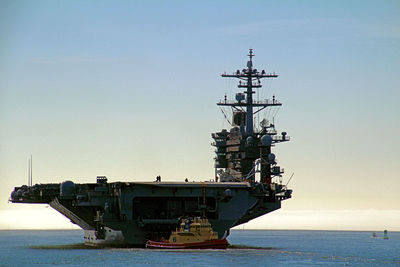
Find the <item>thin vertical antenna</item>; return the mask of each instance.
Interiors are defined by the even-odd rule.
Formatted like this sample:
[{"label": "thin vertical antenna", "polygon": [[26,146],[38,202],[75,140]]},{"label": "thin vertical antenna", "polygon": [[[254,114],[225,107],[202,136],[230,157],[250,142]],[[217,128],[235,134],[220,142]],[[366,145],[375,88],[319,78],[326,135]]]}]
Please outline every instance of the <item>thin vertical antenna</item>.
[{"label": "thin vertical antenna", "polygon": [[28,158],[28,187],[30,184],[30,165],[31,167],[30,162],[30,158]]},{"label": "thin vertical antenna", "polygon": [[32,186],[32,179],[33,181],[32,177],[33,179],[32,175],[33,163],[32,154],[31,156],[31,160],[30,161],[31,165],[30,170],[30,186]]}]

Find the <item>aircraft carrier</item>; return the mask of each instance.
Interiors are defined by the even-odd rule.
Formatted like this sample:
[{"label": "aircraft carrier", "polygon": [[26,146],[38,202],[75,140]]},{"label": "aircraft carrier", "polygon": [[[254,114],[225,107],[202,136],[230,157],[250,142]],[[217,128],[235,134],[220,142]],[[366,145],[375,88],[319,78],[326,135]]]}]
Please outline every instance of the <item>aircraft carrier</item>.
[{"label": "aircraft carrier", "polygon": [[[237,85],[239,92],[235,94],[234,99],[230,99],[225,95],[223,100],[217,103],[231,128],[212,133],[213,143],[215,150],[215,176],[203,182],[163,182],[159,176],[154,182],[108,182],[106,177],[98,176],[95,183],[80,184],[69,181],[51,184],[32,184],[31,179],[28,185],[15,187],[9,200],[14,203],[29,203],[48,204],[84,230],[84,240],[86,245],[101,246],[144,246],[147,240],[159,240],[163,237],[168,238],[171,232],[177,228],[182,218],[205,216],[209,221],[220,238],[227,237],[231,228],[242,224],[280,208],[282,201],[291,197],[292,192],[281,180],[284,170],[277,165],[276,158],[270,149],[278,143],[289,141],[289,136],[284,132],[278,133],[274,122],[259,118],[265,111],[282,105],[274,96],[270,99],[255,100],[254,93],[262,87],[261,80],[279,77],[274,73],[268,73],[264,70],[260,71],[253,67],[253,50],[250,48],[246,67],[231,74],[224,73],[221,77],[240,80]],[[231,119],[227,114],[231,114]]]}]

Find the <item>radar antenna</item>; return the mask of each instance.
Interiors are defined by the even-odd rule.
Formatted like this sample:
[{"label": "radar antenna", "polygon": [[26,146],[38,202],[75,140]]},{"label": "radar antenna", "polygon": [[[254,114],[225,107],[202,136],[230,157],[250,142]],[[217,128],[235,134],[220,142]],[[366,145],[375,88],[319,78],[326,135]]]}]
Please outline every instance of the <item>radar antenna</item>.
[{"label": "radar antenna", "polygon": [[262,86],[260,80],[264,78],[275,78],[279,76],[275,73],[271,73],[267,74],[264,69],[260,73],[257,69],[253,69],[253,64],[252,60],[255,55],[253,53],[253,49],[249,49],[249,55],[248,53],[249,60],[247,63],[247,69],[239,70],[232,74],[222,74],[222,77],[227,77],[236,78],[240,80],[237,88],[243,88],[247,89],[243,92],[246,97],[246,101],[232,102],[226,100],[222,102],[217,103],[217,105],[222,106],[230,106],[233,108],[242,107],[246,107],[246,128],[245,132],[246,136],[252,136],[254,133],[254,122],[253,115],[255,114],[252,110],[256,107],[260,108],[256,113],[269,106],[279,106],[282,104],[274,100],[273,102],[267,100],[263,101],[253,101],[253,95],[255,92],[252,88],[261,88]]},{"label": "radar antenna", "polygon": [[[280,142],[289,141],[289,136],[284,132],[278,134],[275,128],[275,115],[281,104],[273,94],[272,99],[254,100],[255,89],[262,88],[261,80],[265,78],[276,78],[279,76],[275,73],[268,73],[264,70],[258,71],[253,65],[253,59],[255,55],[253,49],[249,49],[248,58],[246,68],[237,71],[231,74],[224,73],[221,77],[228,78],[235,78],[239,80],[237,87],[242,90],[235,94],[234,100],[228,100],[226,96],[216,105],[231,107],[233,115],[231,122],[232,127],[228,132],[226,129],[212,134],[214,141],[213,145],[217,148],[216,151],[215,166],[216,180],[218,174],[221,181],[244,181],[255,182],[255,176],[258,171],[260,174],[260,182],[265,185],[271,184],[274,177],[281,177],[284,172],[277,164],[275,156],[271,151],[271,147]],[[275,107],[278,107],[272,115],[272,125],[266,118],[260,122],[261,130],[254,126],[255,120],[255,115],[268,107]],[[272,112],[270,108],[267,113]],[[223,112],[226,119],[226,114]]]}]

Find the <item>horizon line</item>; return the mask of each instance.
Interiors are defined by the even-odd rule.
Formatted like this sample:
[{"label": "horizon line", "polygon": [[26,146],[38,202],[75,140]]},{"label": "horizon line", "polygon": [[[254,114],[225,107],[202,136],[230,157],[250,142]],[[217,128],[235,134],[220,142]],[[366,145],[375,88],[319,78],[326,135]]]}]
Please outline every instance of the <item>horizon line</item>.
[{"label": "horizon line", "polygon": [[[234,231],[319,231],[340,232],[380,232],[386,230],[389,232],[399,232],[400,234],[400,230],[390,230],[386,229],[380,230],[360,230],[338,229],[266,229],[258,228],[238,229],[232,228],[229,230]],[[85,231],[84,229],[58,228],[39,229],[31,228],[13,228],[15,229],[0,228],[0,231]]]}]

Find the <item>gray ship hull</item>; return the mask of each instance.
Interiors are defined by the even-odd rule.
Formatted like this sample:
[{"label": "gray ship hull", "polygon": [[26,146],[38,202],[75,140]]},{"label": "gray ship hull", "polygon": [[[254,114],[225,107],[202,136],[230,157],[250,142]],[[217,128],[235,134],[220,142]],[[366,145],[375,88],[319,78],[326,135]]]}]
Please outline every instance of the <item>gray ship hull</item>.
[{"label": "gray ship hull", "polygon": [[152,239],[168,238],[171,231],[176,229],[182,217],[192,217],[205,215],[220,238],[228,236],[230,228],[280,208],[282,200],[290,197],[290,191],[284,189],[278,184],[267,188],[261,184],[252,185],[246,182],[219,183],[213,182],[200,183],[196,182],[174,183],[163,182],[133,183],[113,183],[99,182],[95,184],[75,184],[68,181],[60,184],[45,184],[17,187],[11,195],[11,201],[15,203],[47,203],[75,223],[85,230],[85,243],[92,245],[118,245],[143,246],[147,240]]}]

